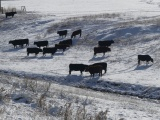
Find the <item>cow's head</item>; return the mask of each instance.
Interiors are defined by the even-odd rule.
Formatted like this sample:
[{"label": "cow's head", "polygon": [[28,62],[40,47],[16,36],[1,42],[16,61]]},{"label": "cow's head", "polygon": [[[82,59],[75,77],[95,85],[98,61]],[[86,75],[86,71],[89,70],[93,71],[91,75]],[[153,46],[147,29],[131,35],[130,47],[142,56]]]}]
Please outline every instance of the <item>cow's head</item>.
[{"label": "cow's head", "polygon": [[12,44],[13,42],[14,41],[9,41],[9,44]]},{"label": "cow's head", "polygon": [[38,44],[36,43],[38,42],[34,42],[34,45]]},{"label": "cow's head", "polygon": [[153,64],[153,59],[151,57],[151,61]]},{"label": "cow's head", "polygon": [[113,39],[112,41],[111,39],[111,43],[114,43]]},{"label": "cow's head", "polygon": [[83,71],[88,72],[89,72],[89,70],[90,66],[93,66],[91,65],[85,65],[85,70]]}]

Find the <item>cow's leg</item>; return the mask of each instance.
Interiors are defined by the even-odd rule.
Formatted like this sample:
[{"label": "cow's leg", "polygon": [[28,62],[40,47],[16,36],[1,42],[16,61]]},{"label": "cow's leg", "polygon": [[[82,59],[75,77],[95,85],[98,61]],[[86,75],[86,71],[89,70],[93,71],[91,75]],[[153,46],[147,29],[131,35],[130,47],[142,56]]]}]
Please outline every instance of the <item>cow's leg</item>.
[{"label": "cow's leg", "polygon": [[138,60],[138,65],[140,65],[140,60]]},{"label": "cow's leg", "polygon": [[99,76],[101,76],[101,72],[99,72]]},{"label": "cow's leg", "polygon": [[96,54],[96,52],[94,52],[94,57]]},{"label": "cow's leg", "polygon": [[27,56],[29,56],[29,52],[27,52]]},{"label": "cow's leg", "polygon": [[150,64],[149,63],[149,61],[146,61],[146,65]]},{"label": "cow's leg", "polygon": [[107,71],[107,67],[105,70],[105,74]]},{"label": "cow's leg", "polygon": [[81,73],[82,76],[82,71],[80,71]]},{"label": "cow's leg", "polygon": [[69,74],[71,74],[71,70],[69,70]]},{"label": "cow's leg", "polygon": [[90,76],[92,79],[92,74]]}]

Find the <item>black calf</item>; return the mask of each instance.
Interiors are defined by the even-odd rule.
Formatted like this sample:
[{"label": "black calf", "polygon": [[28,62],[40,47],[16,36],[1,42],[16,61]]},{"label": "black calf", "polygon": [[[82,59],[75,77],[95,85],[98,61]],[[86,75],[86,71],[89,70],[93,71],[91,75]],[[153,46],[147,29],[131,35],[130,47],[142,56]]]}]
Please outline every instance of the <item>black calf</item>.
[{"label": "black calf", "polygon": [[53,57],[54,54],[57,50],[57,48],[53,47],[49,47],[47,48],[43,48],[43,57],[46,53],[50,53]]},{"label": "black calf", "polygon": [[63,36],[61,37],[65,36],[65,38],[67,34],[67,30],[62,30],[64,31],[57,31],[57,35],[58,33],[60,37]]},{"label": "black calf", "polygon": [[70,75],[72,71],[80,71],[81,75],[84,70],[85,72],[85,70],[88,66],[89,65],[81,64],[69,64],[69,73]]},{"label": "black calf", "polygon": [[37,48],[27,48],[27,55],[28,57],[30,53],[35,53],[35,55],[36,57],[38,53],[43,51],[41,50],[43,49]]},{"label": "black calf", "polygon": [[107,47],[114,43],[114,41],[112,40],[108,40],[106,41],[98,41],[98,45],[101,46],[107,46]]},{"label": "black calf", "polygon": [[47,47],[48,45],[48,41],[38,41],[33,43],[35,44],[33,45],[38,45],[36,46],[40,48],[41,47]]},{"label": "black calf", "polygon": [[81,29],[74,31],[71,36],[72,39],[74,37],[75,39],[76,35],[80,35],[81,38],[81,36],[82,30]]},{"label": "black calf", "polygon": [[148,65],[149,61],[153,62],[153,59],[148,55],[138,55],[138,65],[140,65],[140,61],[146,61],[146,65],[147,63]]},{"label": "black calf", "polygon": [[13,48],[17,47],[17,45],[21,46],[22,48],[25,43],[27,47],[28,45],[29,47],[29,39],[17,39],[15,40],[9,41],[9,44],[11,44],[15,47]]},{"label": "black calf", "polygon": [[14,14],[17,14],[17,12],[6,12],[5,14],[7,19],[8,16],[12,16],[13,18]]}]

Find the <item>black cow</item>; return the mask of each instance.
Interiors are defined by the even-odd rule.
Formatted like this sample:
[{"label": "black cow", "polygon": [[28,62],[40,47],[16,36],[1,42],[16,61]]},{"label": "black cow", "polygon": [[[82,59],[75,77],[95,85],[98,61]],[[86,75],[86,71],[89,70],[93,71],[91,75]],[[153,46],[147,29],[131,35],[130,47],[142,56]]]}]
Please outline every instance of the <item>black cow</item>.
[{"label": "black cow", "polygon": [[7,19],[8,16],[12,16],[13,18],[14,14],[17,14],[17,12],[6,12],[5,14]]},{"label": "black cow", "polygon": [[43,48],[43,57],[46,53],[50,53],[53,57],[54,54],[57,50],[57,48],[53,47],[49,47],[47,48]]},{"label": "black cow", "polygon": [[71,45],[63,44],[55,44],[55,48],[60,49],[64,50],[62,51],[64,52],[68,46],[69,48],[70,46]]},{"label": "black cow", "polygon": [[72,39],[69,39],[61,41],[58,43],[60,44],[72,45]]},{"label": "black cow", "polygon": [[108,40],[106,41],[98,41],[98,45],[101,46],[107,46],[107,47],[114,43],[114,41],[112,40]]},{"label": "black cow", "polygon": [[57,31],[57,34],[60,34],[58,35],[63,37],[64,35],[66,38],[67,33],[67,30],[62,30],[64,31]]},{"label": "black cow", "polygon": [[48,45],[48,41],[38,41],[33,43],[35,44],[33,45],[38,45],[36,46],[40,48],[41,47],[47,47]]},{"label": "black cow", "polygon": [[13,44],[14,48],[18,46],[16,45],[20,45],[22,48],[25,43],[27,47],[28,45],[29,47],[29,39],[15,39],[17,40],[13,40],[9,41],[9,44]]},{"label": "black cow", "polygon": [[35,55],[36,57],[38,53],[43,51],[42,50],[42,49],[34,47],[35,48],[27,48],[27,55],[28,57],[30,53],[35,53]]},{"label": "black cow", "polygon": [[138,65],[140,65],[140,61],[146,61],[146,65],[147,63],[148,65],[149,61],[153,62],[153,59],[148,55],[138,55]]},{"label": "black cow", "polygon": [[107,68],[107,63],[103,62],[99,62],[101,63],[95,63],[91,65],[93,66],[98,65],[102,66],[102,70],[104,70],[106,74]]},{"label": "black cow", "polygon": [[75,38],[77,34],[78,36],[80,33],[80,38],[81,36],[82,30],[80,29],[75,31],[74,31],[71,36],[72,39],[74,37]]},{"label": "black cow", "polygon": [[85,71],[87,72],[88,70],[91,75],[91,78],[93,75],[93,78],[95,73],[99,73],[99,76],[102,76],[102,71],[103,67],[100,65],[90,65],[92,66],[88,66]]},{"label": "black cow", "polygon": [[72,71],[80,71],[82,75],[83,70],[84,72],[85,70],[88,66],[89,65],[81,64],[69,64],[69,73],[70,75]]},{"label": "black cow", "polygon": [[112,50],[110,48],[106,47],[94,47],[94,55],[96,55],[98,53],[103,53],[105,56],[105,52],[110,52]]}]

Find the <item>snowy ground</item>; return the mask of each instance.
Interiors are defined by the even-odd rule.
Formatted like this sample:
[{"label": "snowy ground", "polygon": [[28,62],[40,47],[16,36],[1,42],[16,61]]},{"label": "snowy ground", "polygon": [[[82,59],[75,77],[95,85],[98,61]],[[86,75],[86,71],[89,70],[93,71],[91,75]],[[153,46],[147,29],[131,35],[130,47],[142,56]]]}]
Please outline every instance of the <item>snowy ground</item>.
[{"label": "snowy ground", "polygon": [[[54,83],[63,85],[80,87],[85,88],[90,88],[96,90],[124,94],[146,98],[160,99],[159,66],[160,68],[159,59],[160,55],[159,54],[159,41],[160,37],[159,33],[160,29],[159,28],[160,24],[159,7],[160,4],[158,0],[121,0],[121,2],[113,0],[112,1],[104,0],[85,1],[81,0],[69,0],[65,3],[64,0],[55,1],[49,1],[46,3],[34,0],[31,1],[27,0],[21,1],[3,1],[1,6],[8,7],[15,7],[20,9],[20,6],[26,5],[27,13],[19,13],[15,15],[15,17],[6,19],[4,15],[0,15],[0,34],[1,38],[0,49],[0,68],[2,73],[4,72],[10,74],[31,79],[44,79],[47,81],[51,81]],[[41,53],[36,57],[33,54],[27,57],[26,48],[20,48],[14,49],[12,45],[8,44],[9,40],[24,38],[29,38],[30,42],[30,46],[34,46],[32,42],[39,40],[49,40],[49,46],[52,46],[62,40],[56,33],[59,30],[66,29],[70,32],[65,39],[70,38],[71,33],[75,30],[81,28],[82,30],[82,38],[76,37],[73,41],[73,46],[66,50],[65,52],[59,51],[52,57],[49,55],[43,57]],[[107,62],[108,66],[107,73],[100,77],[90,78],[90,74],[84,72],[81,76],[79,72],[75,72],[73,71],[71,75],[68,75],[69,69],[68,67],[70,63],[78,63],[91,64],[98,62]],[[111,47],[111,51],[104,56],[101,54],[97,54],[97,56],[93,56],[93,48],[97,46],[98,40],[105,40],[107,39],[114,39],[115,43]],[[154,59],[154,63],[147,65],[143,62],[141,66],[137,66],[137,54],[149,54]]]},{"label": "snowy ground", "polygon": [[[132,97],[106,93],[96,92],[94,91],[70,87],[63,85],[63,86],[56,84],[50,84],[49,92],[45,92],[46,88],[49,84],[47,82],[39,80],[32,80],[25,78],[20,78],[15,76],[11,76],[7,74],[1,74],[0,80],[1,102],[0,112],[1,114],[1,119],[6,120],[18,120],[16,119],[25,120],[31,119],[36,120],[40,119],[51,120],[62,120],[65,113],[70,113],[69,116],[78,118],[77,116],[81,117],[85,114],[86,120],[90,117],[95,118],[94,116],[98,116],[98,113],[102,111],[103,112],[108,111],[106,115],[108,120],[139,120],[137,119],[146,120],[159,120],[160,112],[159,106],[159,101],[156,101],[144,99],[140,99]],[[41,100],[41,106],[39,102],[42,95],[45,95],[44,99]],[[71,102],[71,107],[65,112],[67,107]],[[31,83],[35,87],[31,88]],[[69,117],[67,120],[71,120]],[[107,120],[105,119],[99,119],[102,120]]]}]

